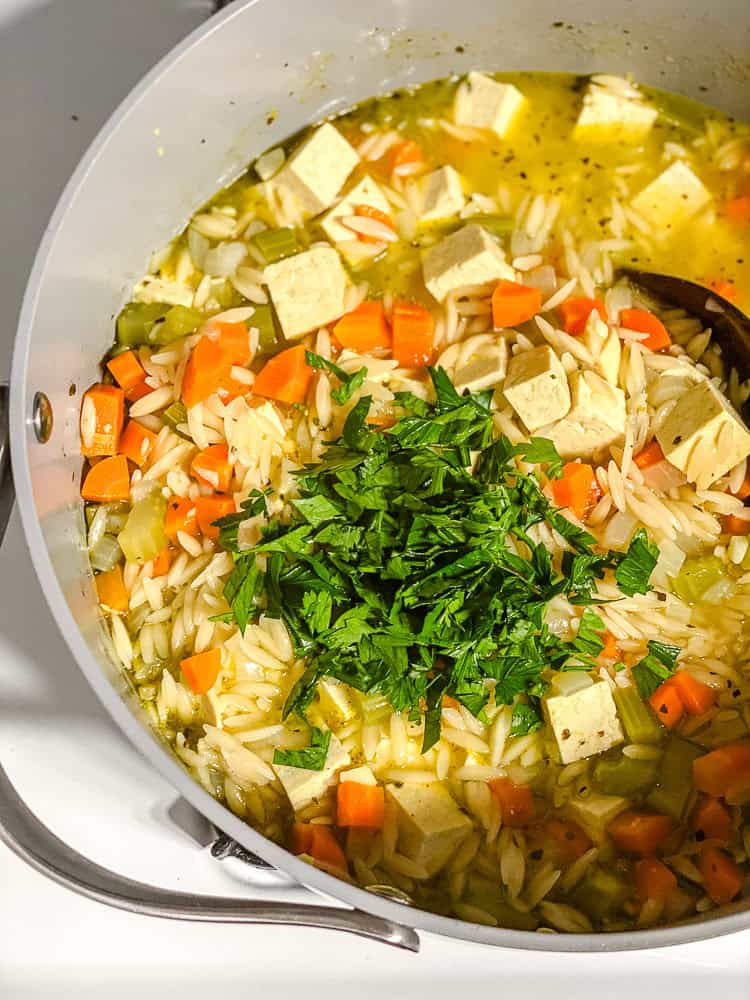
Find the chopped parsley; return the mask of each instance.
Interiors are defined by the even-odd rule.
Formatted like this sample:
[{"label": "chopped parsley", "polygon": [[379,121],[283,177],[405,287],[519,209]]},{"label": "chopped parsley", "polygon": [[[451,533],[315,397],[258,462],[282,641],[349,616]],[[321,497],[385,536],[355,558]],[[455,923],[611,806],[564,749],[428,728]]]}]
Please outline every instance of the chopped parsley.
[{"label": "chopped parsley", "polygon": [[331,737],[331,731],[323,731],[313,726],[311,730],[311,741],[309,747],[297,750],[275,750],[273,760],[274,765],[282,765],[317,771],[323,770],[327,758]]},{"label": "chopped parsley", "polygon": [[638,663],[631,668],[631,673],[642,699],[646,701],[662,683],[671,677],[674,672],[677,658],[681,651],[679,647],[653,640],[648,642],[648,654]]},{"label": "chopped parsley", "polygon": [[[550,669],[590,669],[602,648],[602,622],[590,607],[581,615],[577,635],[567,642],[550,631],[543,620],[548,603],[560,594],[581,606],[598,604],[597,581],[613,569],[625,594],[644,593],[656,558],[644,532],[637,533],[627,554],[598,551],[594,537],[572,523],[545,498],[536,475],[520,471],[519,462],[544,466],[548,478],[559,476],[562,462],[551,442],[539,438],[515,446],[506,437],[494,438],[490,391],[460,396],[443,370],[430,370],[436,401],[431,404],[404,392],[395,398],[402,415],[390,429],[375,432],[366,424],[371,398],[363,396],[350,411],[339,439],[330,443],[321,460],[298,473],[299,498],[291,502],[289,519],[270,518],[259,544],[249,551],[237,551],[237,524],[265,509],[265,495],[257,493],[244,503],[242,512],[220,520],[221,541],[235,554],[235,568],[225,584],[225,595],[240,629],[261,611],[284,620],[306,669],[286,700],[284,716],[305,714],[321,677],[329,675],[362,692],[385,694],[394,709],[424,720],[423,751],[439,739],[442,698],[448,693],[480,719],[489,701],[514,705],[515,730],[529,732],[539,719],[535,704],[545,689],[543,674]],[[554,561],[545,544],[534,540],[534,527],[546,522],[567,542],[563,559]],[[309,363],[331,369],[346,390],[355,379],[313,354]]]}]

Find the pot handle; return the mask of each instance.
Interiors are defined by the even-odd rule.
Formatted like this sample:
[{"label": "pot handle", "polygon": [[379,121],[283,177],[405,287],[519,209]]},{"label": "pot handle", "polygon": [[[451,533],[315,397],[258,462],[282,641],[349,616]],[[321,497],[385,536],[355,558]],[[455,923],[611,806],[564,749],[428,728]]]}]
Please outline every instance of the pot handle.
[{"label": "pot handle", "polygon": [[[181,920],[218,923],[271,924],[339,930],[414,952],[420,949],[419,937],[413,929],[358,910],[329,906],[198,895],[151,886],[115,873],[88,859],[64,843],[38,819],[25,804],[0,763],[0,841],[38,872],[59,884],[95,901],[138,914]],[[8,386],[0,383],[0,544],[4,535],[13,505],[14,491],[9,452]]]}]

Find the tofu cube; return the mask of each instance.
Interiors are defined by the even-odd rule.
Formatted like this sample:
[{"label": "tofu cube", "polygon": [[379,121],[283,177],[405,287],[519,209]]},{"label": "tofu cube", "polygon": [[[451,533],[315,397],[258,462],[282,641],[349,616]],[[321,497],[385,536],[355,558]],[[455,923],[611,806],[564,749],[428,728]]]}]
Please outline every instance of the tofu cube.
[{"label": "tofu cube", "polygon": [[600,374],[612,386],[617,386],[621,357],[621,341],[615,329],[611,329],[601,318],[594,309],[589,316],[583,336],[583,341],[594,359],[594,370]]},{"label": "tofu cube", "polygon": [[438,302],[443,302],[450,292],[472,285],[483,285],[503,279],[513,280],[516,274],[507,263],[503,251],[485,229],[476,223],[461,228],[424,252],[422,260],[423,276],[426,287]]},{"label": "tofu cube", "polygon": [[348,686],[330,677],[324,677],[318,682],[317,692],[322,712],[328,723],[335,728],[335,725],[345,723],[353,719],[356,714],[356,708],[350,695],[350,690]]},{"label": "tofu cube", "polygon": [[479,72],[470,72],[466,80],[458,87],[454,102],[454,122],[458,125],[493,131],[498,137],[503,138],[509,133],[526,101],[524,95],[512,84],[501,83]]},{"label": "tofu cube", "polygon": [[349,782],[368,785],[372,787],[378,785],[371,768],[366,765],[362,766],[348,770],[342,771],[339,776],[339,781],[341,784]]},{"label": "tofu cube", "polygon": [[315,247],[309,250],[279,261],[266,267],[264,275],[284,336],[288,339],[295,339],[340,317],[344,311],[344,297],[347,277],[338,253],[331,247]]},{"label": "tofu cube", "polygon": [[303,215],[312,216],[319,214],[332,205],[350,174],[359,162],[359,156],[350,144],[332,124],[326,123],[315,130],[292,155],[271,183],[273,188],[282,188],[295,199]]},{"label": "tofu cube", "polygon": [[711,201],[711,194],[686,163],[680,161],[675,161],[633,199],[631,204],[637,213],[656,229],[655,236],[667,235],[672,231],[679,229]]},{"label": "tofu cube", "polygon": [[589,794],[586,798],[575,798],[570,800],[566,807],[566,811],[570,817],[581,826],[595,844],[605,842],[607,835],[607,827],[619,814],[630,806],[628,799],[618,796],[598,794]]},{"label": "tofu cube", "polygon": [[358,205],[366,205],[390,216],[392,212],[391,208],[380,188],[372,178],[366,176],[348,192],[344,195],[339,203],[322,217],[320,223],[321,227],[329,239],[336,244],[342,244],[340,251],[348,260],[347,244],[357,243],[357,234],[342,224],[341,219],[355,214],[355,210]]},{"label": "tofu cube", "polygon": [[650,131],[658,116],[658,111],[633,93],[633,97],[622,95],[595,84],[591,84],[584,95],[583,104],[573,135],[576,140],[590,142],[636,142],[643,139]]},{"label": "tofu cube", "polygon": [[544,710],[558,747],[562,763],[567,764],[602,752],[622,742],[623,735],[609,683],[599,682],[571,694],[547,697],[543,700]]},{"label": "tofu cube", "polygon": [[656,431],[656,437],[668,461],[677,467],[700,489],[705,489],[750,454],[750,434],[738,414],[724,397],[709,381],[705,380],[691,387],[682,395]]},{"label": "tofu cube", "polygon": [[624,394],[622,390],[610,384],[593,371],[576,371],[571,374],[569,381],[572,405],[566,417],[544,431],[544,435],[551,439],[563,459],[590,459],[604,455],[609,447],[624,441],[626,414]]},{"label": "tofu cube", "polygon": [[284,765],[271,764],[278,779],[284,788],[294,812],[298,813],[312,803],[320,801],[326,793],[337,781],[338,772],[350,763],[350,756],[335,735],[332,735],[324,768],[318,771]]},{"label": "tofu cube", "polygon": [[505,397],[523,422],[529,432],[561,419],[567,414],[571,406],[571,398],[566,373],[555,352],[546,345],[518,353],[509,362],[507,376],[503,389]]},{"label": "tofu cube", "polygon": [[423,867],[430,877],[441,869],[473,829],[471,821],[461,810],[441,782],[426,785],[405,783],[401,786],[393,784],[386,786],[387,797],[397,808],[398,837],[397,848],[400,853]]},{"label": "tofu cube", "polygon": [[[473,338],[475,347],[467,357],[462,351],[461,364],[452,369],[451,378],[459,392],[466,390],[473,393],[500,385],[506,376],[508,357],[507,339],[497,334],[485,334]],[[461,346],[466,347],[466,341]]]},{"label": "tofu cube", "polygon": [[463,191],[459,174],[452,166],[446,165],[426,175],[421,182],[422,208],[420,215],[420,222],[426,222],[444,219],[459,214],[464,207],[466,200]]}]

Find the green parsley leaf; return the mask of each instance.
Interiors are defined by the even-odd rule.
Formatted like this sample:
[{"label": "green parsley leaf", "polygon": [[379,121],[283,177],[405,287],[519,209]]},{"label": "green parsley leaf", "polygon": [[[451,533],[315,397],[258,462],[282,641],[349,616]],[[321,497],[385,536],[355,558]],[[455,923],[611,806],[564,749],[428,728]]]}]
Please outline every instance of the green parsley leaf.
[{"label": "green parsley leaf", "polygon": [[327,758],[331,737],[331,731],[323,731],[314,727],[311,730],[311,742],[309,747],[301,750],[274,750],[273,764],[318,771],[323,770]]},{"label": "green parsley leaf", "polygon": [[328,369],[341,383],[339,388],[332,390],[331,395],[335,402],[343,406],[348,402],[355,391],[361,387],[367,375],[367,368],[362,368],[353,373],[349,374],[333,362],[313,352],[305,351],[305,358],[306,364],[315,369]]},{"label": "green parsley leaf", "polygon": [[677,658],[682,650],[678,647],[651,639],[648,644],[648,655],[631,668],[631,673],[642,699],[647,700],[662,683],[671,677],[674,672]]},{"label": "green parsley leaf", "polygon": [[526,735],[538,729],[543,725],[543,721],[537,708],[532,704],[528,704],[521,702],[517,702],[513,707],[511,722],[510,737]]},{"label": "green parsley leaf", "polygon": [[626,554],[615,570],[615,579],[621,591],[629,597],[638,594],[646,594],[651,588],[649,582],[651,574],[657,563],[659,552],[657,546],[649,541],[646,531],[641,528],[636,531]]}]

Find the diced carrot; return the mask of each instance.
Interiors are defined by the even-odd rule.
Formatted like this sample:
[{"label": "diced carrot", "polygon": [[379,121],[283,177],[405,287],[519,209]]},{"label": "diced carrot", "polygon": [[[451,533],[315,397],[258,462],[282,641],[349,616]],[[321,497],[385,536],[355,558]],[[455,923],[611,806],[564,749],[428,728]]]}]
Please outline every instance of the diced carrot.
[{"label": "diced carrot", "polygon": [[735,223],[750,223],[750,195],[744,195],[731,199],[725,203],[725,213],[728,219]]},{"label": "diced carrot", "polygon": [[653,439],[650,443],[639,452],[633,459],[636,465],[640,469],[646,469],[657,464],[665,459],[663,451],[657,440]]},{"label": "diced carrot", "polygon": [[590,315],[593,311],[597,312],[603,321],[607,323],[607,315],[605,305],[600,298],[591,298],[583,296],[574,296],[564,301],[560,307],[560,313],[562,318],[564,329],[569,335],[578,336],[584,332]]},{"label": "diced carrot", "polygon": [[118,384],[123,390],[127,398],[131,398],[130,394],[141,387],[145,387],[147,392],[150,388],[145,385],[146,374],[135,352],[131,350],[122,353],[111,359],[107,364],[108,369]]},{"label": "diced carrot", "polygon": [[154,391],[153,387],[147,384],[145,376],[144,379],[126,393],[126,399],[131,403],[135,402]]},{"label": "diced carrot", "polygon": [[291,852],[297,855],[302,854],[310,854],[312,843],[312,825],[308,823],[293,823],[290,833],[290,848]]},{"label": "diced carrot", "polygon": [[685,709],[690,715],[701,715],[710,709],[716,701],[716,693],[714,689],[694,678],[691,674],[684,670],[679,670],[672,677],[670,682],[676,690]]},{"label": "diced carrot", "polygon": [[737,288],[734,282],[730,280],[720,279],[716,279],[710,283],[710,288],[718,295],[730,302],[734,303],[737,298]]},{"label": "diced carrot", "polygon": [[122,566],[118,564],[112,569],[98,574],[95,579],[99,603],[112,611],[121,612],[127,611],[129,607],[129,598],[124,584]]},{"label": "diced carrot", "polygon": [[737,864],[724,852],[713,846],[705,845],[701,850],[698,866],[703,879],[703,886],[710,899],[717,905],[723,905],[735,899],[741,891],[744,880],[743,873]]},{"label": "diced carrot", "polygon": [[185,405],[188,409],[204,401],[219,389],[223,380],[229,377],[232,362],[218,337],[214,338],[205,334],[197,343],[186,365],[182,386],[182,395]]},{"label": "diced carrot", "polygon": [[337,824],[341,827],[359,827],[377,829],[382,828],[384,819],[384,791],[382,787],[377,785],[368,785],[352,781],[339,783],[337,794]]},{"label": "diced carrot", "polygon": [[194,537],[199,533],[196,506],[194,501],[184,498],[174,497],[168,502],[164,528],[165,534],[174,542],[177,538],[178,532],[183,532],[188,535]]},{"label": "diced carrot", "polygon": [[167,574],[170,567],[172,556],[171,550],[167,547],[152,560],[152,577],[159,577]]},{"label": "diced carrot", "polygon": [[601,653],[602,656],[612,659],[619,659],[621,656],[621,650],[614,635],[609,631],[605,631],[602,637],[604,643],[604,647]]},{"label": "diced carrot", "polygon": [[742,483],[734,495],[739,499],[746,500],[750,495],[750,472],[747,472]]},{"label": "diced carrot", "polygon": [[677,725],[683,716],[685,708],[679,693],[670,678],[658,687],[648,699],[649,704],[657,715],[658,719],[666,728],[671,729]]},{"label": "diced carrot", "polygon": [[380,348],[387,348],[391,346],[391,334],[386,320],[382,300],[362,302],[357,308],[343,316],[333,327],[333,333],[340,346],[361,353]]},{"label": "diced carrot", "polygon": [[653,854],[672,832],[674,821],[667,815],[644,813],[628,810],[616,817],[608,826],[607,832],[618,848],[628,853],[644,856]]},{"label": "diced carrot", "polygon": [[392,315],[392,356],[402,366],[410,368],[422,367],[431,363],[434,352],[434,338],[435,322],[432,313],[424,307],[404,301],[394,303]]},{"label": "diced carrot", "polygon": [[118,451],[140,468],[146,463],[157,437],[155,433],[134,420],[130,420],[121,434]]},{"label": "diced carrot", "polygon": [[517,784],[508,778],[501,777],[492,779],[487,783],[500,804],[503,824],[509,827],[525,827],[535,818],[535,807],[532,792],[530,786],[525,784]]},{"label": "diced carrot", "polygon": [[593,468],[587,464],[574,462],[564,464],[562,477],[552,481],[552,490],[555,503],[559,506],[568,508],[580,520],[584,520],[602,496],[602,492],[595,475]]},{"label": "diced carrot", "polygon": [[677,887],[677,879],[673,872],[662,862],[656,858],[648,857],[638,861],[635,866],[636,883],[640,901],[655,900],[663,903],[670,897]]},{"label": "diced carrot", "polygon": [[565,862],[570,863],[576,860],[589,850],[592,845],[591,840],[582,828],[574,822],[553,818],[546,825],[546,830],[555,841]]},{"label": "diced carrot", "polygon": [[81,492],[83,499],[91,501],[110,502],[128,500],[130,495],[130,478],[127,460],[124,455],[116,455],[102,459],[91,467],[85,478]]},{"label": "diced carrot", "polygon": [[292,826],[290,847],[294,854],[309,854],[313,859],[341,870],[346,871],[348,866],[343,850],[329,828],[318,824],[310,824],[296,823]]},{"label": "diced carrot", "polygon": [[199,529],[204,536],[211,539],[217,539],[219,535],[219,529],[213,525],[215,521],[236,511],[236,506],[233,497],[215,495],[197,498],[195,502],[196,515]]},{"label": "diced carrot", "polygon": [[442,703],[442,707],[446,708],[450,708],[457,709],[459,706],[459,702],[455,699],[448,695],[443,695]]},{"label": "diced carrot", "polygon": [[733,536],[742,536],[750,534],[750,520],[732,514],[721,516],[723,533]]},{"label": "diced carrot", "polygon": [[86,391],[83,397],[80,420],[81,448],[82,454],[87,457],[116,456],[124,420],[124,391],[118,387],[102,384],[96,384]]},{"label": "diced carrot", "polygon": [[492,307],[493,325],[496,330],[513,327],[531,319],[541,309],[542,299],[542,294],[540,289],[507,280],[501,280],[494,289],[491,302]]},{"label": "diced carrot", "polygon": [[[386,213],[370,205],[363,204],[355,206],[354,215],[364,218],[368,218],[380,223],[395,233],[396,229],[395,225],[391,217]],[[378,243],[383,242],[378,236],[357,232],[356,237],[361,241],[367,243]]]},{"label": "diced carrot", "polygon": [[700,791],[716,797],[726,797],[734,785],[741,781],[750,779],[750,741],[738,741],[718,748],[696,759],[693,764],[693,780],[696,788]]},{"label": "diced carrot", "polygon": [[622,327],[633,331],[648,334],[646,338],[639,343],[653,351],[659,351],[671,345],[671,339],[665,325],[651,312],[645,309],[632,308],[620,310],[619,323]]},{"label": "diced carrot", "polygon": [[421,169],[424,164],[424,156],[421,148],[415,140],[407,140],[396,145],[393,149],[389,160],[390,172],[400,176],[406,176],[414,173]]},{"label": "diced carrot", "polygon": [[246,322],[229,322],[218,320],[209,320],[204,328],[207,336],[217,342],[232,365],[244,366],[248,364],[251,358],[248,327]]},{"label": "diced carrot", "polygon": [[276,400],[288,404],[301,403],[305,399],[314,370],[306,364],[305,357],[306,351],[304,345],[297,345],[281,352],[270,359],[258,374],[252,387],[252,392],[256,395]]},{"label": "diced carrot", "polygon": [[221,654],[220,649],[214,648],[194,655],[182,660],[180,666],[183,674],[190,688],[197,694],[205,694],[214,686],[221,668]]},{"label": "diced carrot", "polygon": [[716,797],[705,795],[700,798],[691,816],[691,827],[697,833],[702,834],[703,838],[728,843],[732,836],[733,827],[731,814],[728,808]]},{"label": "diced carrot", "polygon": [[385,414],[367,414],[366,423],[379,430],[385,430],[395,425],[396,421],[395,417]]},{"label": "diced carrot", "polygon": [[233,472],[233,467],[228,457],[228,448],[227,443],[210,445],[193,458],[190,469],[192,475],[212,487],[215,491],[224,493],[228,491],[232,480]]}]

